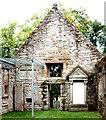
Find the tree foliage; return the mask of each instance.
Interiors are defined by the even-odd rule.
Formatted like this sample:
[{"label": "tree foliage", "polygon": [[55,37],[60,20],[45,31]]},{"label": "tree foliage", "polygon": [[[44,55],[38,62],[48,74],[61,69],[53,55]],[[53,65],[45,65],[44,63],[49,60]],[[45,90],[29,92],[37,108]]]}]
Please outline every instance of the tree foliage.
[{"label": "tree foliage", "polygon": [[105,26],[101,24],[101,23],[96,20],[93,22],[92,23],[92,27],[91,25],[92,28],[90,33],[89,34],[89,38],[92,43],[96,46],[97,46],[97,41],[100,45],[100,47],[105,46],[105,41],[106,43],[105,39],[106,41],[105,37],[105,33],[104,35],[105,31]]},{"label": "tree foliage", "polygon": [[32,32],[36,27],[42,20],[42,17],[37,15],[38,14],[34,14],[28,21],[27,19],[23,25],[20,25],[16,22],[10,22],[7,27],[1,27],[0,30],[0,37],[1,39],[0,44],[2,47],[2,57],[8,58],[14,55],[19,48],[27,39]]},{"label": "tree foliage", "polygon": [[[43,19],[43,17],[36,14],[34,14],[28,21],[27,19],[23,25],[18,25],[18,23],[16,22],[10,22],[7,27],[1,27],[0,30],[0,44],[2,47],[2,57],[10,57],[15,54],[15,53],[19,48],[27,39],[28,37],[36,27]],[[70,22],[73,22],[75,26],[77,26],[80,31],[81,31],[96,47],[98,42],[103,50],[103,52],[106,52],[106,47],[105,49],[106,43],[106,34],[105,36],[106,31],[106,27],[99,22],[97,20],[93,21],[90,20],[88,15],[86,14],[86,10],[84,9],[76,10],[78,9],[72,9],[70,8],[66,10],[62,5],[59,5],[59,6],[61,10]]]},{"label": "tree foliage", "polygon": [[42,16],[37,16],[39,15],[35,14],[28,20],[26,20],[24,24],[20,26],[19,32],[18,33],[16,37],[16,38],[19,42],[21,39],[22,43],[26,40],[27,40],[27,39],[32,32],[33,30],[34,32],[34,30],[38,24],[42,21]]},{"label": "tree foliage", "polygon": [[0,40],[2,47],[2,53],[3,57],[11,57],[11,55],[13,55],[15,50],[17,46],[17,44],[14,38],[15,38],[15,32],[17,25],[17,23],[16,22],[12,22],[10,23],[9,23],[8,27],[1,27],[1,31],[0,35],[1,41]]},{"label": "tree foliage", "polygon": [[99,22],[100,21],[94,20],[96,21],[91,21],[88,15],[87,13],[86,15],[86,11],[85,9],[81,9],[77,10],[78,9],[73,9],[69,8],[68,10],[64,9],[62,5],[60,5],[61,9],[62,10],[64,14],[70,22],[74,23],[75,26],[89,39],[93,44],[94,45],[97,47],[97,43],[99,43],[100,47],[100,50],[101,48],[104,54],[106,51],[106,26]]},{"label": "tree foliage", "polygon": [[78,29],[87,37],[88,33],[92,32],[91,31],[91,27],[92,23],[89,18],[90,17],[86,14],[86,10],[85,9],[81,9],[77,10],[78,9],[72,9],[70,8],[67,10],[62,7],[63,8],[61,8],[64,14],[71,23],[74,23],[75,27],[76,25]]}]

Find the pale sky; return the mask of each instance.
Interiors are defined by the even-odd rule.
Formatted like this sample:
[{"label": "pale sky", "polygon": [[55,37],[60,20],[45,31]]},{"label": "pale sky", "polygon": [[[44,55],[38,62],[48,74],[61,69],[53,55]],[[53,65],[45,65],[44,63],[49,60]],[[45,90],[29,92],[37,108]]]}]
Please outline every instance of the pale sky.
[{"label": "pale sky", "polygon": [[0,0],[0,26],[4,26],[8,24],[6,23],[9,21],[16,21],[21,24],[22,23],[26,20],[30,18],[31,18],[31,17],[34,13],[43,14],[45,10],[47,7],[51,7],[53,4],[54,3],[58,3],[56,4],[60,3],[63,4],[64,7],[68,8],[68,7],[72,8],[76,8],[79,9],[81,7],[86,9],[88,14],[89,15],[91,20],[95,20],[96,19],[101,22],[104,23],[104,3],[106,0]]}]

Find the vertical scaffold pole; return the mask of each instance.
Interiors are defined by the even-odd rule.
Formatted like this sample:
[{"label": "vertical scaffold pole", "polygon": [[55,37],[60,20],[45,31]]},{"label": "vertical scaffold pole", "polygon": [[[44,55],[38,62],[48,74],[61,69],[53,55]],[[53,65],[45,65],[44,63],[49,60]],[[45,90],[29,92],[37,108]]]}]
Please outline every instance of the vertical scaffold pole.
[{"label": "vertical scaffold pole", "polygon": [[32,117],[34,117],[34,61],[32,59]]}]

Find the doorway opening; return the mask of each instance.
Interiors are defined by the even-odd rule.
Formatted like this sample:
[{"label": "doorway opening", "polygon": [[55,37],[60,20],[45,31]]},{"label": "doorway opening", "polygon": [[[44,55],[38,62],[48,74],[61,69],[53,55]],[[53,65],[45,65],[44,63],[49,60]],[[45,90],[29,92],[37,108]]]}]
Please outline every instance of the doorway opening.
[{"label": "doorway opening", "polygon": [[51,109],[55,108],[53,109],[59,109],[60,107],[60,84],[50,84],[48,85],[49,93],[49,108],[53,108]]}]

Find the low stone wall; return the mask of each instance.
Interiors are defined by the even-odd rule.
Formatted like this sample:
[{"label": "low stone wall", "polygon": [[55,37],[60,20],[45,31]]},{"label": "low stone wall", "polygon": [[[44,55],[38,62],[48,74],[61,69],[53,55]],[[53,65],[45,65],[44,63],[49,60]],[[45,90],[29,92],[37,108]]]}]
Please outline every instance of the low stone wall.
[{"label": "low stone wall", "polygon": [[88,111],[88,105],[86,104],[82,105],[84,104],[78,104],[74,105],[70,105],[70,111],[76,112],[79,111],[77,112],[82,111]]}]

